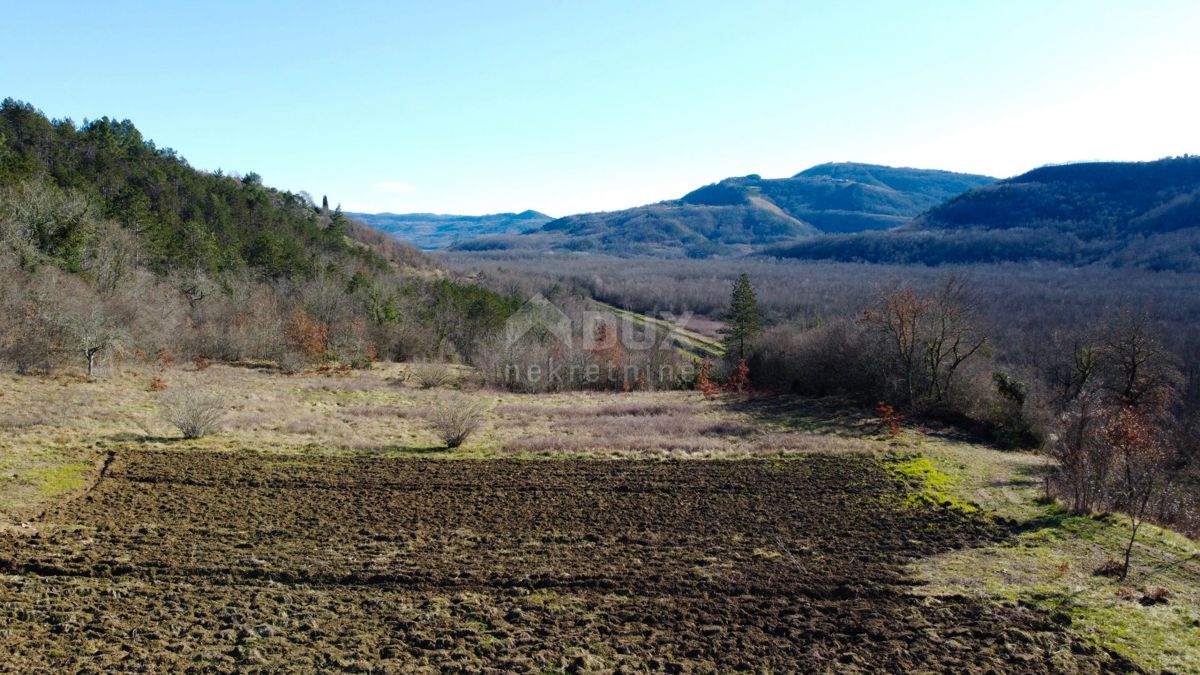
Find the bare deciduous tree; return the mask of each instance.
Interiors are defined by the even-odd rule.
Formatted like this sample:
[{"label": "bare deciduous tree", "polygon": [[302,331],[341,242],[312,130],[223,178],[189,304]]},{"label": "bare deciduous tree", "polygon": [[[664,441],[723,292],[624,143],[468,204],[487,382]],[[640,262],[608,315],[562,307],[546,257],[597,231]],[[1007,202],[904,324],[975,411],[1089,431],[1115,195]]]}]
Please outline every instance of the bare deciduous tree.
[{"label": "bare deciduous tree", "polygon": [[980,329],[976,298],[966,282],[956,277],[950,277],[929,304],[931,311],[930,326],[924,347],[925,368],[928,384],[929,395],[935,405],[942,405],[950,394],[954,380],[961,366],[986,344],[987,338]]},{"label": "bare deciduous tree", "polygon": [[1101,356],[1106,376],[1105,386],[1113,397],[1122,405],[1154,411],[1164,411],[1176,399],[1181,377],[1171,361],[1170,355],[1152,331],[1147,317],[1143,314],[1126,314],[1117,319],[1105,333]]},{"label": "bare deciduous tree", "polygon": [[1045,360],[1044,375],[1050,389],[1050,395],[1057,411],[1063,412],[1093,385],[1098,366],[1099,352],[1092,339],[1074,330],[1056,332],[1051,336],[1049,342],[1038,350],[1038,356]]},{"label": "bare deciduous tree", "polygon": [[94,376],[97,358],[103,353],[118,344],[124,334],[101,305],[94,303],[87,307],[80,307],[64,312],[61,321],[66,337],[70,341],[71,347],[85,358],[87,366],[87,375],[89,379]]},{"label": "bare deciduous tree", "polygon": [[94,281],[96,289],[102,294],[107,296],[115,293],[123,282],[136,271],[138,251],[135,236],[117,224],[110,221],[103,221],[99,226],[98,235],[89,251],[85,266],[85,270]]},{"label": "bare deciduous tree", "polygon": [[1111,447],[1117,465],[1116,478],[1118,505],[1130,519],[1131,533],[1125,549],[1121,579],[1128,577],[1131,555],[1138,532],[1153,501],[1168,485],[1167,469],[1170,454],[1163,441],[1161,430],[1153,417],[1131,407],[1122,407],[1111,416],[1103,430],[1104,441]]},{"label": "bare deciduous tree", "polygon": [[971,291],[964,281],[951,276],[936,294],[924,295],[912,288],[903,288],[883,295],[878,309],[864,313],[864,321],[879,343],[880,352],[887,363],[885,370],[909,407],[933,406],[942,408],[950,396],[961,367],[981,350],[988,340],[979,327],[978,315]]},{"label": "bare deciduous tree", "polygon": [[1087,514],[1099,509],[1106,503],[1109,477],[1112,465],[1112,453],[1101,437],[1105,412],[1099,396],[1092,392],[1077,397],[1063,414],[1060,421],[1060,430],[1051,448],[1051,453],[1058,462],[1058,470],[1050,481],[1056,491],[1065,497],[1072,512],[1078,514]]}]

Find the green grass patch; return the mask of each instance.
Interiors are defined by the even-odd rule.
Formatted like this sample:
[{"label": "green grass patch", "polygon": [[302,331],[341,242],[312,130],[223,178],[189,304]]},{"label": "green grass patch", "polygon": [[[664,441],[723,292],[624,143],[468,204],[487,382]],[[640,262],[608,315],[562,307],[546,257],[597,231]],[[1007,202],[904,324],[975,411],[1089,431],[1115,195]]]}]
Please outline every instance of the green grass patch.
[{"label": "green grass patch", "polygon": [[85,483],[85,473],[93,467],[89,464],[83,463],[72,463],[38,470],[30,474],[29,480],[36,485],[39,495],[43,497],[51,497],[63,494],[82,487]]},{"label": "green grass patch", "polygon": [[905,496],[905,504],[909,506],[921,506],[930,505],[956,509],[966,512],[973,512],[978,510],[974,504],[957,497],[955,480],[940,469],[931,458],[923,455],[894,458],[886,462],[889,469],[909,480],[916,487]]},{"label": "green grass patch", "polygon": [[[1200,672],[1200,548],[1185,536],[1146,524],[1139,533],[1129,580],[1123,582],[1094,573],[1110,559],[1119,559],[1129,536],[1129,522],[1123,515],[1079,515],[1041,500],[1044,460],[1024,453],[1004,452],[970,444],[926,438],[919,457],[900,456],[891,462],[897,473],[936,492],[954,494],[978,504],[988,513],[1006,519],[1013,528],[1013,537],[997,544],[955,551],[922,560],[914,566],[914,573],[922,583],[918,592],[931,595],[967,595],[1032,606],[1093,644],[1122,654],[1149,671]],[[1171,594],[1166,604],[1142,604],[1141,597],[1160,586]]]},{"label": "green grass patch", "polygon": [[[952,552],[922,563],[920,574],[928,593],[981,594],[994,599],[1027,604],[1042,611],[1053,620],[1096,645],[1124,655],[1150,671],[1200,672],[1200,615],[1195,546],[1182,536],[1147,525],[1134,555],[1135,569],[1126,583],[1095,575],[1095,570],[1109,558],[1118,558],[1128,530],[1118,518],[1073,515],[1056,506],[1046,506],[1039,516],[1021,524],[1027,529],[1010,541],[991,547]],[[1166,588],[1171,596],[1166,604],[1144,605],[1139,600],[1144,594],[1158,587]]]}]

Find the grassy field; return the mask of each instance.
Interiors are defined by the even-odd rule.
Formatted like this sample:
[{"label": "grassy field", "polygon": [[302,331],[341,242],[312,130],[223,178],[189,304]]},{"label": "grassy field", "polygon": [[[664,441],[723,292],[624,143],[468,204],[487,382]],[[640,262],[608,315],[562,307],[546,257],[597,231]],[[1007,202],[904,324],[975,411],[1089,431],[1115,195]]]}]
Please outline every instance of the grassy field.
[{"label": "grassy field", "polygon": [[[984,511],[1009,521],[1013,536],[999,544],[956,551],[925,559],[914,567],[914,575],[924,583],[920,591],[933,596],[966,595],[1021,603],[1043,610],[1059,622],[1098,645],[1127,656],[1149,671],[1200,672],[1200,547],[1197,542],[1176,533],[1148,525],[1139,534],[1129,578],[1123,582],[1095,572],[1120,555],[1129,537],[1129,520],[1120,515],[1077,516],[1044,499],[1045,459],[1023,453],[1002,452],[971,444],[926,438],[912,440],[916,449],[931,462],[940,477],[937,489],[979,505]],[[1160,588],[1168,593],[1165,604],[1149,601]]]},{"label": "grassy field", "polygon": [[[770,459],[777,461],[820,455],[878,455],[896,478],[918,489],[897,495],[896,509],[937,509],[995,519],[1005,536],[916,557],[905,572],[918,582],[913,592],[945,603],[965,596],[984,603],[1032,608],[1088,644],[1122,655],[1148,670],[1200,671],[1200,570],[1196,542],[1170,532],[1148,527],[1135,550],[1133,574],[1125,583],[1093,572],[1118,554],[1129,527],[1118,516],[1076,517],[1041,499],[1045,460],[1032,454],[999,451],[942,432],[907,430],[895,439],[884,434],[870,413],[839,401],[706,399],[693,392],[578,393],[521,395],[477,388],[465,368],[449,387],[419,388],[406,365],[386,364],[369,371],[291,376],[220,365],[199,372],[191,368],[116,367],[92,383],[71,375],[41,378],[5,376],[0,404],[0,522],[13,533],[39,528],[38,516],[93,485],[107,458],[145,452],[279,457],[282,462],[317,458],[426,459]],[[185,440],[163,419],[159,396],[186,387],[220,392],[229,411],[219,433],[199,440]],[[430,411],[468,401],[483,401],[487,411],[483,427],[459,449],[447,450],[430,427]],[[763,558],[779,558],[778,546],[759,545]],[[151,391],[155,378],[167,386],[164,392]]]}]

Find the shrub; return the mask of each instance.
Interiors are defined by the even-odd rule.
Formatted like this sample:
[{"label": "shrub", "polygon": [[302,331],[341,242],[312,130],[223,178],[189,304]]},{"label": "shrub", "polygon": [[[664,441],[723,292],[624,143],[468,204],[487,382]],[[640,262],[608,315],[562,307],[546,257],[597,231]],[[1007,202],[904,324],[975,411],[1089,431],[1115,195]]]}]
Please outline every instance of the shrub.
[{"label": "shrub", "polygon": [[419,362],[411,365],[411,373],[416,384],[423,389],[430,389],[444,386],[450,383],[454,378],[452,370],[445,364],[433,362]]},{"label": "shrub", "polygon": [[736,363],[733,371],[726,383],[726,388],[731,391],[739,393],[744,393],[750,388],[750,380],[749,369],[745,359],[740,357]]},{"label": "shrub", "polygon": [[1146,591],[1139,600],[1139,603],[1145,606],[1149,606],[1168,603],[1171,595],[1170,591],[1163,587],[1159,586]]},{"label": "shrub", "polygon": [[290,350],[283,353],[278,360],[279,370],[288,375],[293,375],[301,373],[305,370],[308,365],[308,360],[301,354]]},{"label": "shrub", "polygon": [[172,352],[164,347],[157,350],[155,358],[155,365],[161,370],[165,370],[171,367],[175,364],[176,360]]},{"label": "shrub", "polygon": [[879,414],[882,426],[885,428],[890,436],[895,437],[899,435],[901,431],[901,427],[902,415],[897,412],[894,407],[883,402],[879,402],[876,407],[876,412]]},{"label": "shrub", "polygon": [[1111,557],[1103,562],[1100,566],[1095,569],[1093,573],[1095,576],[1112,577],[1120,577],[1123,567],[1122,563]]},{"label": "shrub", "polygon": [[324,357],[328,344],[328,325],[314,319],[305,312],[298,309],[292,313],[287,326],[287,337],[292,350],[301,354],[311,360],[316,360]]},{"label": "shrub", "polygon": [[225,414],[225,404],[223,399],[217,394],[190,387],[176,390],[160,399],[164,407],[167,420],[177,428],[186,439],[197,439],[207,436],[217,430]]},{"label": "shrub", "polygon": [[435,408],[428,416],[435,431],[444,442],[448,448],[458,448],[473,433],[479,428],[485,418],[486,408],[481,401],[452,401]]},{"label": "shrub", "polygon": [[718,385],[712,380],[711,375],[712,365],[711,361],[705,359],[700,361],[696,368],[696,373],[693,380],[694,388],[699,391],[707,398],[716,394],[719,389]]}]

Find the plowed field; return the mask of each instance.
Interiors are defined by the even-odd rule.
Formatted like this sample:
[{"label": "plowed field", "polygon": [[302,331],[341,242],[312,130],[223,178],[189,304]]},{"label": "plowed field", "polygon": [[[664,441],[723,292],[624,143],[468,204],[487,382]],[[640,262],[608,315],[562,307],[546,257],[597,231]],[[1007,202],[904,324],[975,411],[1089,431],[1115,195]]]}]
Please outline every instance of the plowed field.
[{"label": "plowed field", "polygon": [[0,534],[0,670],[61,672],[130,670],[395,672],[417,669],[463,671],[846,671],[850,670],[1071,672],[1127,669],[1128,665],[1073,638],[1032,610],[960,598],[930,599],[911,594],[906,561],[1004,536],[988,519],[947,508],[906,504],[908,485],[869,455],[812,456],[784,461],[373,460],[238,454],[129,451],[114,454],[91,490],[50,510],[31,529]]}]

